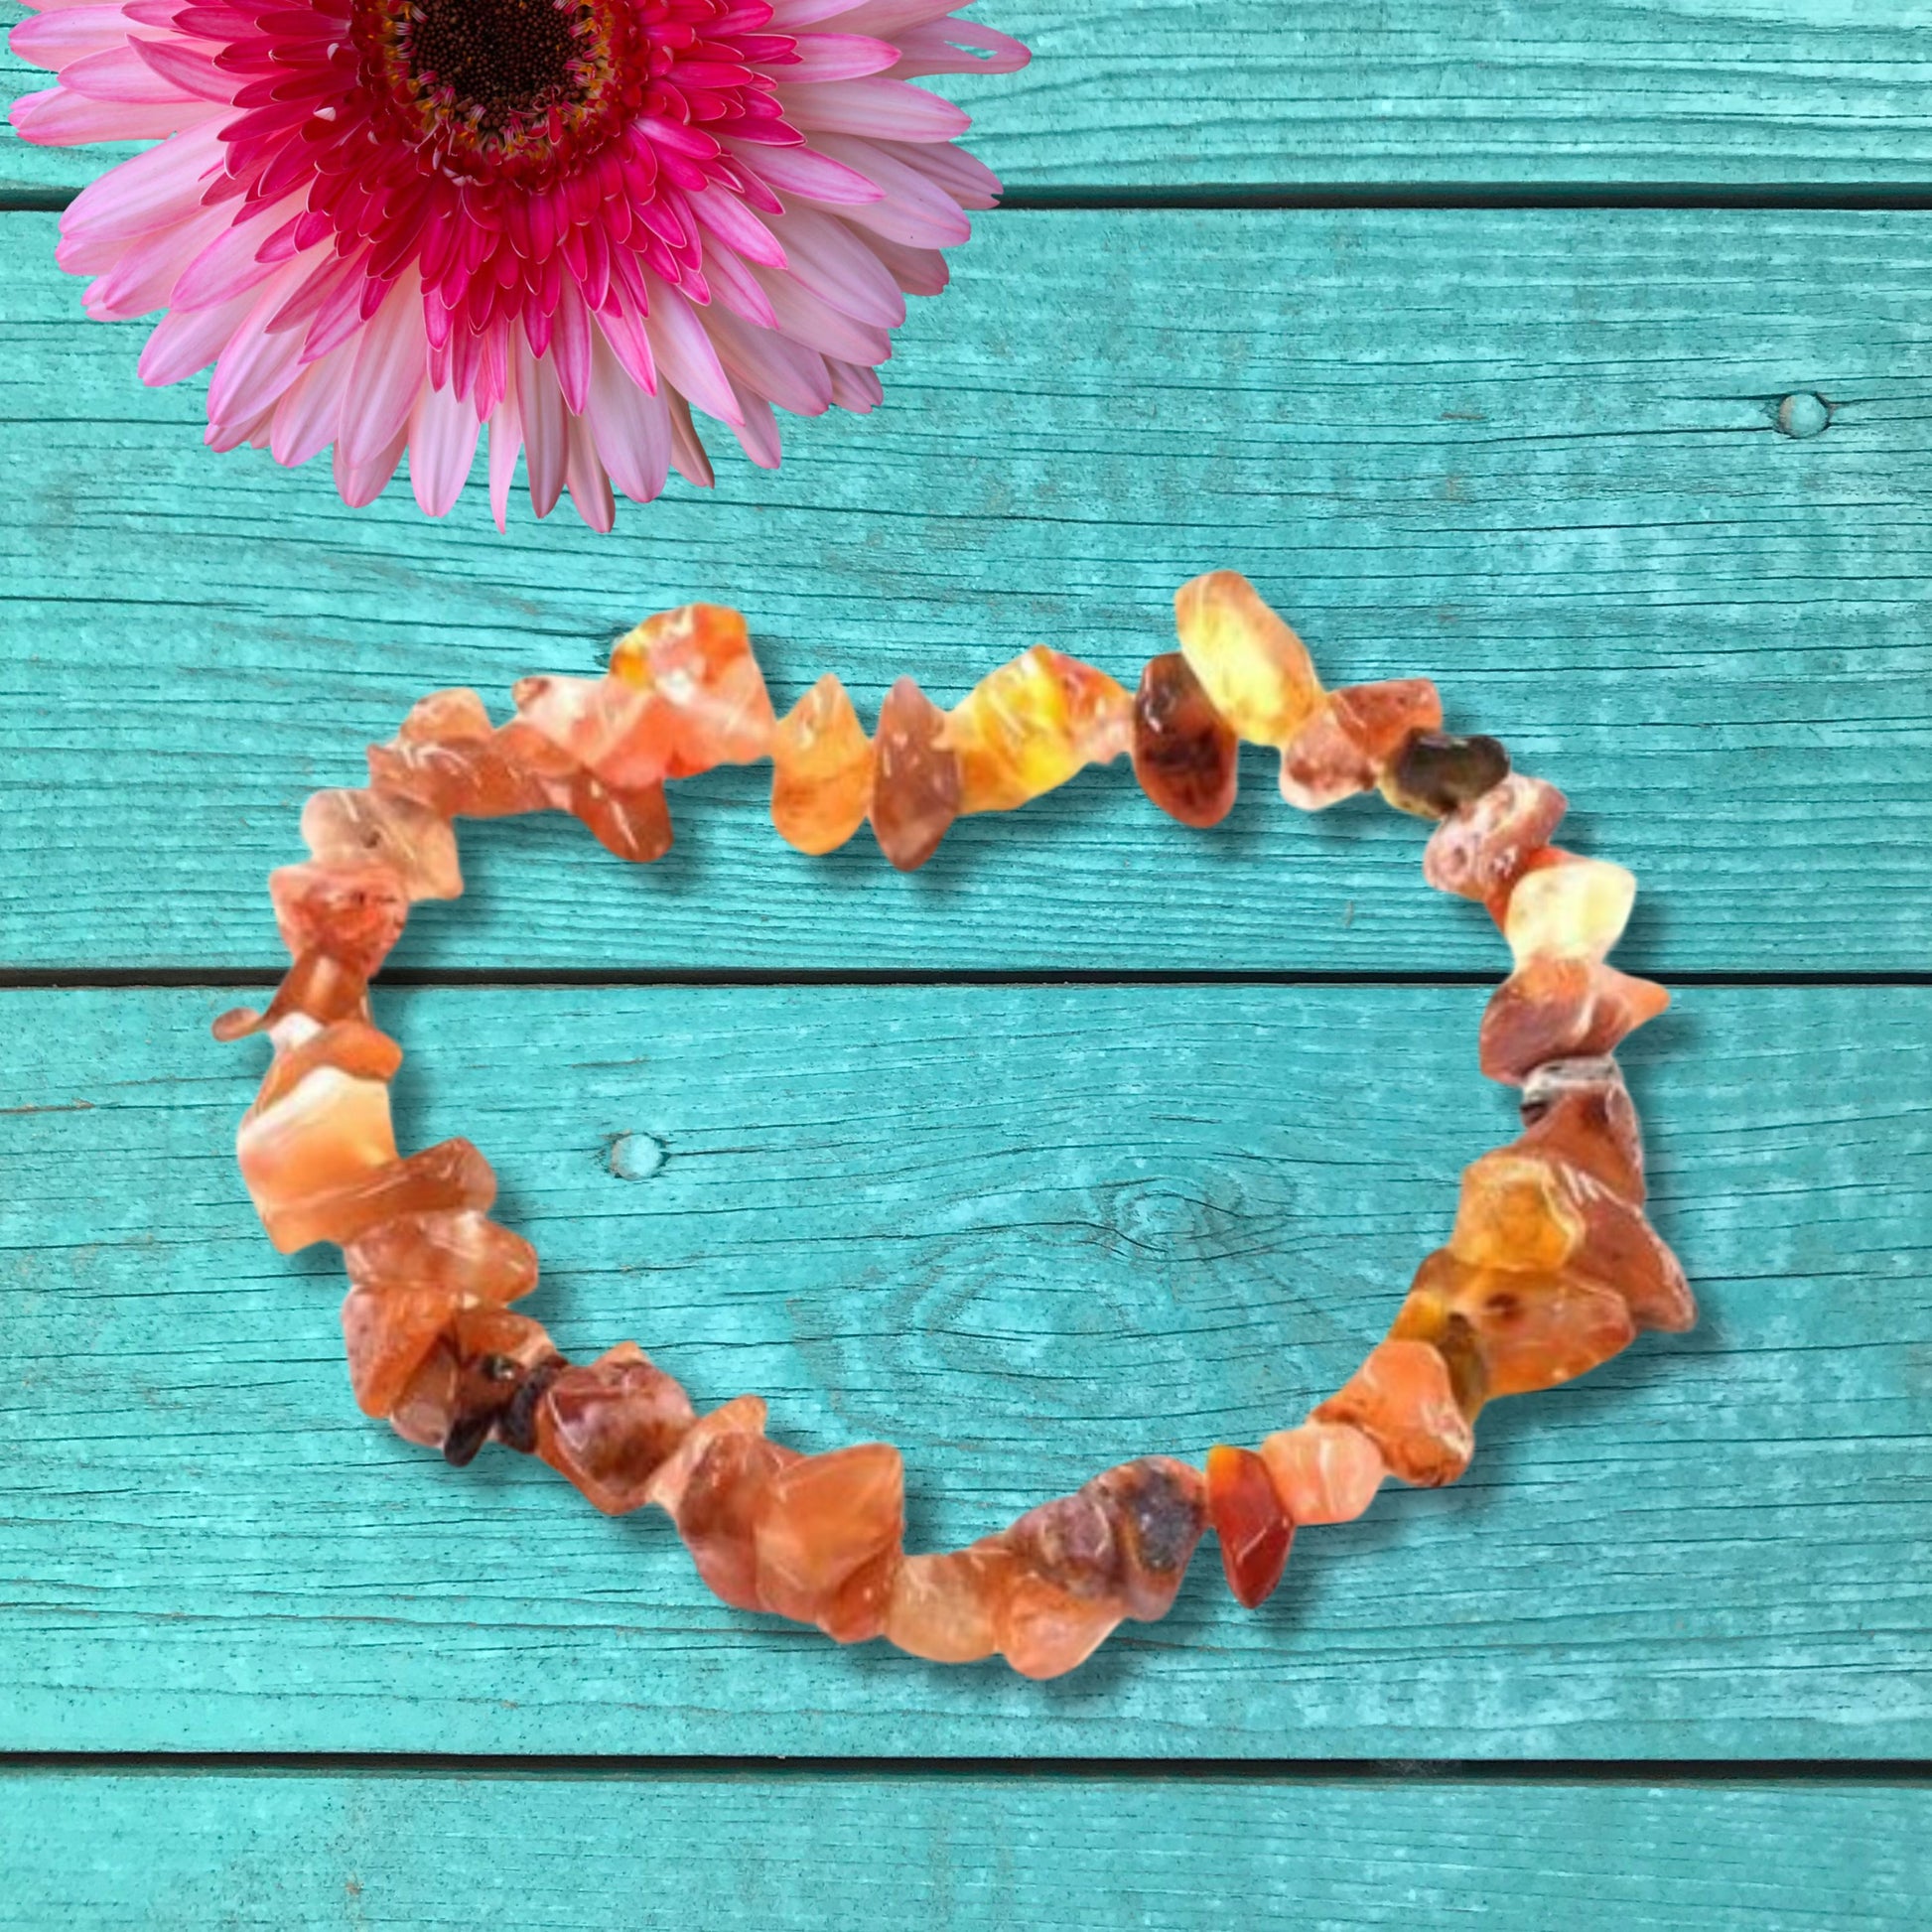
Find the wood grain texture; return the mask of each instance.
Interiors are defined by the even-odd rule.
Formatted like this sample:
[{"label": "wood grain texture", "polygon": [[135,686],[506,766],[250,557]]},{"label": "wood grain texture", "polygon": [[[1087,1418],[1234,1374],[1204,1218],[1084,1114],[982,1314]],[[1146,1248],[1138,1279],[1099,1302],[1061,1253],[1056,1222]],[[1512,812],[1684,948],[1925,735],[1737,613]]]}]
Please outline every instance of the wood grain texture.
[{"label": "wood grain texture", "polygon": [[[1032,45],[1035,61],[1023,75],[938,82],[976,116],[971,145],[1017,190],[1060,184],[1121,190],[1182,186],[1364,183],[1924,183],[1932,173],[1931,64],[1919,0],[987,0],[978,13]],[[0,124],[0,189],[80,186],[113,151],[32,148]],[[47,83],[43,71],[0,54],[0,97]]]},{"label": "wood grain texture", "polygon": [[1612,1925],[1770,1932],[1918,1927],[1932,1877],[1926,1846],[1932,1798],[1922,1786],[1776,1784],[1725,1790],[1667,1785],[1261,1780],[744,1774],[663,1776],[639,1777],[17,1774],[0,1778],[0,1927],[204,1932],[207,1927],[524,1928],[528,1932],[639,1932],[688,1927],[1057,1927],[1069,1932],[1282,1926],[1343,1932],[1479,1919],[1502,1932]]},{"label": "wood grain texture", "polygon": [[[990,1667],[950,1671],[723,1609],[706,1594],[659,1518],[600,1519],[546,1471],[496,1449],[460,1473],[356,1417],[342,1372],[334,1259],[275,1257],[242,1198],[230,1151],[252,1055],[206,1036],[219,994],[193,990],[0,995],[14,1088],[0,1113],[0,1263],[11,1373],[0,1393],[0,1748],[1177,1756],[1919,1756],[1931,1755],[1932,1130],[1923,1067],[1932,990],[1698,990],[1633,1045],[1634,1084],[1650,1125],[1659,1223],[1697,1282],[1706,1317],[1691,1337],[1650,1337],[1581,1386],[1490,1410],[1473,1471],[1453,1490],[1392,1492],[1357,1526],[1303,1533],[1283,1592],[1259,1615],[1232,1606],[1207,1547],[1168,1622],[1131,1627],[1083,1672],[1041,1688]],[[411,1050],[398,1093],[407,1144],[465,1131],[499,1165],[505,1217],[537,1241],[547,1278],[532,1307],[573,1355],[635,1335],[707,1405],[747,1388],[768,1395],[776,1433],[812,1449],[884,1436],[906,1449],[914,1546],[970,1539],[1128,1454],[1257,1440],[1340,1382],[1387,1323],[1415,1264],[1448,1230],[1459,1166],[1511,1132],[1510,1108],[1471,1066],[1479,989],[1001,988],[409,991],[380,1010]]]},{"label": "wood grain texture", "polygon": [[[610,636],[647,610],[705,594],[747,609],[781,702],[835,666],[867,705],[904,668],[949,702],[992,665],[1041,636],[1129,677],[1168,640],[1173,587],[1209,566],[1243,568],[1296,617],[1333,682],[1426,671],[1439,677],[1455,721],[1497,732],[1577,801],[1569,836],[1636,868],[1646,889],[1624,956],[1637,969],[1916,971],[1932,951],[1932,846],[1922,837],[1932,759],[1932,554],[1926,488],[1932,218],[1919,215],[1176,212],[1002,214],[963,254],[956,288],[907,327],[878,416],[798,425],[777,476],[729,460],[715,497],[675,488],[601,540],[568,519],[495,538],[477,485],[446,524],[427,524],[400,488],[367,512],[344,510],[323,465],[287,474],[252,452],[216,460],[200,447],[197,389],[146,392],[133,373],[139,331],[89,325],[51,260],[51,216],[0,217],[24,259],[0,288],[0,467],[13,510],[0,530],[0,962],[23,967],[271,966],[279,957],[260,880],[295,851],[299,800],[312,785],[358,781],[361,749],[428,688],[594,666]],[[760,771],[716,774],[677,792],[678,851],[640,877],[559,822],[488,828],[471,842],[483,918],[420,920],[398,963],[641,968],[1491,969],[1500,957],[1486,920],[1419,889],[1417,826],[1364,803],[1311,821],[1283,808],[1257,756],[1236,817],[1205,838],[1161,820],[1121,770],[1090,774],[1021,815],[969,821],[917,879],[891,878],[865,838],[829,863],[800,860],[770,833]],[[1837,412],[1823,435],[1794,441],[1774,425],[1788,391],[1823,392]]]}]

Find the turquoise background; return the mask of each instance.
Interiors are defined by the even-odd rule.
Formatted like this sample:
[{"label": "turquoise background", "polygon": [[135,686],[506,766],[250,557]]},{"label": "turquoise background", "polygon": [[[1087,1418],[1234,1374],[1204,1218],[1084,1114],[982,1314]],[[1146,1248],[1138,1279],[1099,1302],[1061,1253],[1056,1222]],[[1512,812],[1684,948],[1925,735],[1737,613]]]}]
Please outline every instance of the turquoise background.
[{"label": "turquoise background", "polygon": [[[201,386],[141,387],[138,328],[92,326],[52,258],[58,207],[105,157],[0,145],[0,1926],[1418,1926],[1911,1927],[1932,1917],[1932,15],[1921,0],[995,0],[986,16],[1036,49],[1025,74],[956,87],[1010,193],[898,337],[882,412],[786,426],[786,465],[621,509],[613,538],[517,506],[499,539],[478,481],[438,525],[402,489],[349,513],[327,475],[201,448]],[[1653,1153],[1656,1213],[1706,1311],[1694,1335],[1649,1338],[1578,1387],[1491,1410],[1469,1477],[1302,1538],[1276,1599],[1240,1612],[1206,1549],[1173,1613],[1052,1686],[860,1650],[715,1604],[658,1519],[608,1521],[508,1454],[454,1472],[356,1416],[342,1367],[334,1266],[267,1248],[232,1166],[258,1054],[212,1043],[207,1022],[280,971],[263,873],[297,854],[296,816],[426,689],[589,668],[636,616],[699,595],[744,608],[780,706],[835,668],[868,710],[901,670],[945,701],[1040,637],[1128,677],[1167,640],[1173,587],[1225,565],[1293,615],[1331,682],[1420,673],[1575,801],[1567,837],[1638,870],[1644,892],[1619,963],[1669,983],[1677,1003],[1626,1054]],[[417,918],[377,1004],[410,1052],[396,1094],[408,1140],[472,1135],[546,1263],[536,1311],[572,1352],[633,1333],[706,1404],[752,1387],[801,1448],[886,1436],[906,1448],[914,1540],[967,1539],[1125,1454],[1259,1439],[1347,1375],[1449,1221],[1458,1167],[1510,1133],[1509,1101],[1475,1074],[1474,1029],[1502,953],[1483,915],[1421,887],[1419,827],[1365,804],[1300,819],[1256,757],[1229,825],[1190,836],[1104,770],[1016,815],[968,821],[921,875],[894,876],[868,844],[808,863],[770,835],[759,772],[721,771],[677,790],[672,856],[630,871],[561,820],[468,829],[466,903]]]}]

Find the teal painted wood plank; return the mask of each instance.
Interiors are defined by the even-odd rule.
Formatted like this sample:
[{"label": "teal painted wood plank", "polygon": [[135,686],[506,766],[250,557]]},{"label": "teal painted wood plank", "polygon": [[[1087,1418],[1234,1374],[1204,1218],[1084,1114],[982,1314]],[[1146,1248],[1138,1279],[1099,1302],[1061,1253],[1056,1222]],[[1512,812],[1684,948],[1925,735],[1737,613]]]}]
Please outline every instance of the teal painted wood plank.
[{"label": "teal painted wood plank", "polygon": [[[987,0],[979,15],[1030,42],[1035,62],[1022,76],[937,82],[976,117],[972,146],[1016,188],[1380,183],[1923,183],[1932,160],[1931,71],[1919,0],[1302,0],[1290,9],[1273,0]],[[6,130],[0,134],[0,187],[78,186],[105,162],[104,150],[37,150]],[[0,55],[0,91],[8,96],[46,83],[44,72]]]},{"label": "teal painted wood plank", "polygon": [[[1570,836],[1635,867],[1646,886],[1625,957],[1654,970],[1916,970],[1932,951],[1932,845],[1923,836],[1932,730],[1926,465],[1932,228],[1924,215],[1596,213],[1067,213],[1001,216],[962,255],[957,288],[908,327],[879,415],[797,426],[780,474],[726,461],[715,497],[675,490],[601,540],[560,515],[497,538],[477,488],[445,524],[424,522],[403,492],[362,513],[339,505],[325,467],[284,474],[253,452],[216,459],[200,447],[196,390],[144,391],[134,375],[138,331],[89,325],[51,262],[52,217],[8,217],[21,266],[0,288],[0,468],[13,511],[0,530],[0,961],[23,966],[271,966],[278,956],[260,880],[293,852],[302,794],[360,775],[360,749],[428,688],[594,666],[608,638],[646,610],[705,594],[747,609],[782,703],[835,667],[869,707],[901,669],[950,702],[993,664],[1041,636],[1128,676],[1169,642],[1172,588],[1212,565],[1243,568],[1296,617],[1334,682],[1427,671],[1443,683],[1453,721],[1498,732],[1578,802]],[[1421,892],[1418,827],[1364,803],[1310,821],[1283,809],[1259,757],[1236,817],[1206,838],[1161,820],[1121,771],[1092,773],[1022,815],[970,821],[916,880],[890,877],[865,838],[827,864],[791,855],[764,820],[761,772],[720,773],[678,791],[679,850],[640,878],[562,824],[490,827],[470,841],[483,917],[421,919],[399,963],[655,967],[1493,968],[1499,948],[1483,917]],[[1794,441],[1774,426],[1780,396],[1819,390],[1838,410],[1822,436]]]},{"label": "teal painted wood plank", "polygon": [[1797,1782],[1711,1786],[1500,1783],[975,1776],[669,1775],[653,1770],[631,1777],[9,1774],[0,1783],[0,1926],[36,1931],[59,1923],[164,1932],[234,1928],[516,1926],[534,1932],[620,1932],[699,1926],[885,1928],[1052,1926],[1070,1932],[1293,1925],[1341,1932],[1479,1919],[1503,1932],[1560,1932],[1586,1926],[1785,1932],[1921,1926],[1932,1881],[1932,1799],[1922,1786]]},{"label": "teal painted wood plank", "polygon": [[[1578,1387],[1492,1408],[1470,1477],[1450,1491],[1390,1493],[1359,1525],[1303,1533],[1282,1593],[1259,1615],[1231,1606],[1208,1548],[1167,1622],[1129,1628],[1087,1670],[1042,1689],[992,1666],[949,1671],[723,1609],[701,1587],[659,1518],[600,1519],[548,1472],[497,1449],[456,1472],[354,1414],[341,1363],[335,1265],[271,1253],[241,1196],[230,1148],[252,1056],[207,1039],[208,990],[0,995],[10,1087],[0,1117],[0,1278],[10,1373],[0,1388],[0,1748],[1325,1757],[1932,1755],[1932,1120],[1925,1080],[1932,989],[1693,990],[1629,1054],[1654,1156],[1658,1222],[1697,1282],[1706,1319],[1689,1338],[1652,1337]],[[499,1167],[505,1217],[537,1241],[547,1272],[532,1308],[574,1355],[635,1335],[707,1405],[748,1388],[770,1397],[775,1432],[809,1449],[884,1436],[905,1447],[914,1547],[965,1541],[1128,1454],[1257,1440],[1340,1382],[1387,1323],[1416,1263],[1449,1229],[1459,1166],[1510,1132],[1509,1105],[1471,1066],[1479,989],[1031,988],[414,991],[379,1005],[411,1052],[397,1092],[406,1145],[466,1131]]]}]

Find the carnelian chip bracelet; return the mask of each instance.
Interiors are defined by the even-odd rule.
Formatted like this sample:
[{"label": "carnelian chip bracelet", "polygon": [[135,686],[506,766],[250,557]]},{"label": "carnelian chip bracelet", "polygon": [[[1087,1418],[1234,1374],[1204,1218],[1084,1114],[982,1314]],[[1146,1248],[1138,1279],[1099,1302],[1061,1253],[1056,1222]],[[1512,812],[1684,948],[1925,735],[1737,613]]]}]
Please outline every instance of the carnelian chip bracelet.
[{"label": "carnelian chip bracelet", "polygon": [[[545,1460],[610,1514],[654,1504],[670,1515],[708,1586],[728,1603],[815,1624],[841,1643],[878,1637],[942,1663],[1000,1656],[1037,1679],[1073,1669],[1123,1620],[1165,1615],[1203,1530],[1214,1527],[1233,1594],[1252,1607],[1275,1588],[1297,1528],[1358,1518],[1386,1478],[1440,1486],[1463,1473],[1484,1401],[1558,1385],[1609,1359],[1645,1328],[1688,1329],[1696,1311],[1681,1268],[1647,1221],[1640,1129],[1611,1049],[1669,997],[1605,964],[1635,896],[1629,872],[1551,845],[1567,801],[1549,782],[1515,773],[1495,740],[1446,735],[1434,685],[1411,679],[1323,692],[1302,641],[1239,575],[1215,572],[1176,594],[1180,650],[1153,658],[1134,697],[1100,671],[1041,645],[999,668],[948,712],[903,678],[890,691],[870,740],[838,679],[826,676],[777,721],[739,614],[699,604],[651,618],[620,641],[604,678],[526,678],[500,727],[473,691],[440,691],[414,707],[393,742],[369,749],[370,786],[315,793],[301,819],[311,859],[270,876],[275,915],[294,962],[266,1011],[224,1014],[218,1037],[267,1032],[275,1057],[237,1136],[243,1179],[277,1249],[341,1243],[350,1284],[342,1320],[359,1407],[461,1466],[490,1440]],[[400,935],[411,903],[462,893],[453,819],[551,810],[573,813],[621,858],[651,861],[672,843],[664,780],[769,757],[776,829],[807,854],[833,850],[867,822],[895,867],[923,865],[960,814],[1010,809],[1126,751],[1154,803],[1187,825],[1213,825],[1233,806],[1240,741],[1278,748],[1284,796],[1311,811],[1375,787],[1399,810],[1437,821],[1423,861],[1430,885],[1486,905],[1515,958],[1479,1029],[1482,1071],[1522,1089],[1522,1136],[1468,1168],[1449,1243],[1425,1261],[1391,1329],[1340,1391],[1256,1449],[1217,1446],[1202,1470],[1162,1455],[1121,1464],[961,1552],[905,1556],[900,1453],[876,1443],[807,1457],[766,1437],[764,1401],[743,1394],[700,1418],[680,1386],[627,1341],[592,1363],[567,1362],[537,1322],[511,1309],[538,1281],[532,1247],[488,1217],[496,1186],[487,1162],[463,1139],[400,1158],[388,1100],[401,1049],[370,1024],[368,982]]]}]

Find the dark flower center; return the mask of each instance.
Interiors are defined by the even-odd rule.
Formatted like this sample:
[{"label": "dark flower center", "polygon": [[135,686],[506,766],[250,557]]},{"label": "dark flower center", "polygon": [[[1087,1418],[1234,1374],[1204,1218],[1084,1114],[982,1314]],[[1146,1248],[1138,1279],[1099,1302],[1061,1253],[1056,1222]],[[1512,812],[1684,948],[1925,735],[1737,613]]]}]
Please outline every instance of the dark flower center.
[{"label": "dark flower center", "polygon": [[539,187],[606,143],[642,103],[650,49],[641,17],[627,0],[357,0],[350,27],[379,115],[430,164],[459,180],[512,179],[526,186]]},{"label": "dark flower center", "polygon": [[452,112],[499,135],[514,122],[544,118],[549,107],[574,100],[582,91],[582,73],[572,71],[578,44],[572,30],[576,7],[560,7],[551,0],[418,0],[408,39],[408,64],[418,81],[452,90]]}]

